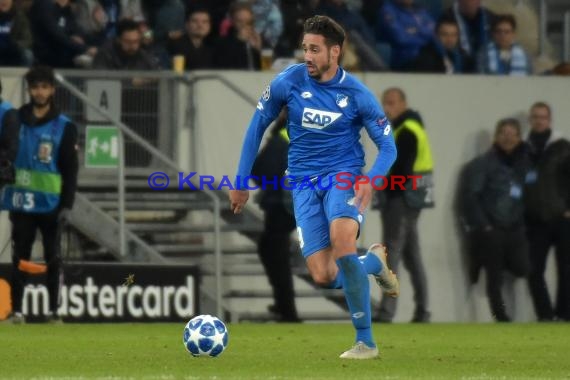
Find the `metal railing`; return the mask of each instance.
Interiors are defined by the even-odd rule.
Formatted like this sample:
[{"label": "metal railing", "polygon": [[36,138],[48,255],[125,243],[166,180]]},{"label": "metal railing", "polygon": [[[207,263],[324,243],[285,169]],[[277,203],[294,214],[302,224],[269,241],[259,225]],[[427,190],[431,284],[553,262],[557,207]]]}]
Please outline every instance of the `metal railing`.
[{"label": "metal railing", "polygon": [[[173,101],[173,92],[177,79],[172,73],[156,72],[136,72],[105,71],[61,70],[62,74],[70,84],[93,99],[102,108],[110,113],[151,144],[164,152],[174,152],[174,139],[171,133],[173,129],[160,127],[172,125],[175,112],[175,105]],[[101,118],[92,108],[86,107],[84,103],[79,101],[63,86],[55,93],[56,103],[62,107],[62,112],[72,118],[79,126],[94,125],[100,125],[107,122],[106,118]],[[152,155],[129,138],[125,138],[125,163],[128,168],[145,168],[152,165]],[[97,96],[105,90],[105,98],[95,100],[93,96]]]},{"label": "metal railing", "polygon": [[[168,168],[177,172],[183,171],[171,158],[167,156],[118,119],[99,107],[96,103],[74,85],[67,80],[59,72],[55,74],[57,82],[94,111],[112,124],[117,127],[119,136],[119,158],[118,181],[119,205],[118,210],[119,216],[120,256],[126,255],[125,216],[125,183],[124,136],[128,137],[137,144],[152,155],[157,160]],[[210,198],[213,203],[214,235],[214,249],[216,265],[216,310],[218,315],[222,315],[222,306],[223,302],[222,289],[222,262],[221,239],[221,209],[220,200],[214,192],[206,188],[202,191]]]}]

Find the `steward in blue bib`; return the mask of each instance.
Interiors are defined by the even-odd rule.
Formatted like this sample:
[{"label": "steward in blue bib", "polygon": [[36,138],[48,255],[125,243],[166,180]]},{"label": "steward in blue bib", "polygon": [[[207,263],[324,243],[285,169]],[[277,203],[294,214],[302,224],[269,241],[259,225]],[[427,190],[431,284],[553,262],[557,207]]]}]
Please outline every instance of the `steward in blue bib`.
[{"label": "steward in blue bib", "polygon": [[[13,163],[16,175],[14,183],[3,188],[0,201],[2,208],[10,211],[10,219],[12,223],[12,241],[13,245],[11,287],[11,318],[14,323],[23,323],[29,315],[24,316],[22,312],[23,291],[28,274],[41,273],[30,270],[34,266],[44,266],[49,297],[49,310],[42,310],[36,318],[44,315],[46,321],[55,322],[60,320],[58,313],[59,292],[63,276],[59,249],[60,245],[60,228],[65,217],[72,209],[77,183],[78,166],[77,145],[77,129],[66,116],[62,115],[53,103],[55,91],[55,77],[52,69],[44,66],[37,66],[30,69],[26,76],[30,101],[19,109],[20,128],[19,135],[19,147]],[[30,263],[32,247],[36,236],[37,230],[41,231],[45,264]]]}]

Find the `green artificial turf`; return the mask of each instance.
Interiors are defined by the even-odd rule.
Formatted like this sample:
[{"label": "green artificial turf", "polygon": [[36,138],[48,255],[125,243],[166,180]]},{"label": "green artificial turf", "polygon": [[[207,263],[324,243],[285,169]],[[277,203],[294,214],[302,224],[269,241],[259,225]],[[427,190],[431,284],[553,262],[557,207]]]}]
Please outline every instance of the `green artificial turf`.
[{"label": "green artificial turf", "polygon": [[229,325],[229,346],[219,358],[194,358],[187,353],[182,343],[183,324],[128,324],[0,325],[0,378],[24,378],[47,379],[51,378],[162,379],[357,379],[400,379],[419,378],[442,379],[570,379],[570,324],[408,324],[374,325],[374,332],[381,351],[381,358],[376,360],[352,361],[338,359],[338,355],[352,344],[353,332],[350,324],[237,324]]}]

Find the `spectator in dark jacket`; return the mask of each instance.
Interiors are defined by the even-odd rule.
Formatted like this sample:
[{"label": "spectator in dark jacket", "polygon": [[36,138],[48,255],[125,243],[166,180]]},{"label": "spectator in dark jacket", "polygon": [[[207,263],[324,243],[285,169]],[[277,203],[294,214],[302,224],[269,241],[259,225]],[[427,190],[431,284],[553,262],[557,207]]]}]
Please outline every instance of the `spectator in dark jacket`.
[{"label": "spectator in dark jacket", "polygon": [[332,18],[344,27],[346,31],[356,31],[362,38],[365,42],[372,46],[375,46],[375,40],[373,32],[364,19],[359,13],[350,9],[347,5],[345,0],[321,0],[320,5],[316,10],[317,14],[321,14],[326,15]]},{"label": "spectator in dark jacket", "polygon": [[30,65],[32,62],[32,57],[31,48],[32,40],[30,27],[28,19],[23,11],[14,4],[13,0],[0,0],[0,66],[19,66]]},{"label": "spectator in dark jacket", "polygon": [[377,38],[378,38],[390,44],[392,50],[391,57],[391,69],[398,71],[404,71],[416,57],[423,46],[431,42],[434,38],[434,29],[435,23],[430,15],[425,9],[417,7],[414,0],[387,0],[379,11],[380,15],[377,21]]},{"label": "spectator in dark jacket", "polygon": [[458,74],[467,73],[473,73],[475,70],[474,60],[459,46],[459,29],[455,20],[451,18],[441,18],[438,22],[436,28],[436,39],[426,45],[420,50],[419,54],[410,67],[410,71],[432,73]]},{"label": "spectator in dark jacket", "polygon": [[128,19],[124,19],[119,22],[117,26],[117,37],[103,46],[94,58],[93,65],[93,69],[130,70],[153,70],[158,69],[158,63],[153,57],[141,48],[142,36],[137,22]]},{"label": "spectator in dark jacket", "polygon": [[185,56],[185,70],[205,69],[213,67],[213,48],[207,38],[211,31],[211,21],[209,13],[206,9],[197,9],[189,12],[186,24],[186,33],[177,39],[173,40],[169,40],[167,47],[170,56],[181,55]]},{"label": "spectator in dark jacket", "polygon": [[[531,149],[531,156],[535,170],[530,173],[527,183],[526,212],[532,267],[530,279],[530,288],[538,321],[551,321],[557,318],[563,320],[570,321],[570,142],[556,134],[551,128],[551,108],[547,103],[537,102],[530,108],[530,118],[531,130],[528,141]],[[555,249],[557,274],[558,279],[556,301],[553,307],[544,277],[548,253],[553,245]]]},{"label": "spectator in dark jacket", "polygon": [[471,252],[476,262],[480,262],[486,270],[487,278],[487,294],[494,319],[500,322],[511,322],[511,317],[507,314],[501,293],[503,281],[503,272],[506,268],[516,276],[526,277],[530,270],[528,246],[524,228],[524,212],[523,191],[525,180],[530,168],[530,163],[525,146],[522,142],[520,124],[516,119],[503,119],[498,122],[495,132],[495,142],[489,151],[468,164],[464,198],[464,214],[471,231],[472,245]]},{"label": "spectator in dark jacket", "polygon": [[479,51],[491,41],[491,30],[495,14],[481,4],[481,0],[456,0],[452,6],[443,14],[447,17],[452,17],[458,22],[460,33],[460,45],[467,53],[471,57],[475,58]]},{"label": "spectator in dark jacket", "polygon": [[254,24],[254,16],[251,7],[248,3],[234,3],[230,10],[230,17],[232,26],[228,35],[220,40],[215,50],[214,60],[217,68],[226,69],[261,70],[260,52],[262,47],[262,40],[260,35],[255,31]]},{"label": "spectator in dark jacket", "polygon": [[43,64],[54,67],[63,68],[74,67],[74,59],[79,56],[86,53],[90,56],[94,56],[96,52],[96,48],[90,47],[85,44],[70,7],[70,0],[34,0],[29,12],[29,16],[33,39],[33,52],[37,62]]}]

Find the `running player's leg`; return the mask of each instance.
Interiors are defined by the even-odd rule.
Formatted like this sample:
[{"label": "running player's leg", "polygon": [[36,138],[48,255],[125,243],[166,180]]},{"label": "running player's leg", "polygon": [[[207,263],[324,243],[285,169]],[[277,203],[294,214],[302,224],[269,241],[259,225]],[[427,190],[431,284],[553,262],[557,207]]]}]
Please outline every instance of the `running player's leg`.
[{"label": "running player's leg", "polygon": [[[356,248],[356,242],[363,217],[354,204],[354,189],[343,190],[333,185],[324,196],[323,201],[326,216],[330,223],[330,232],[332,252],[343,278],[344,284],[344,291],[353,324],[356,330],[356,346],[342,355],[343,358],[365,358],[377,356],[376,345],[372,336],[371,323],[370,291],[368,277],[364,266],[359,259]],[[355,352],[360,341],[371,350],[361,350],[362,346]]]},{"label": "running player's leg", "polygon": [[332,255],[330,243],[329,224],[322,207],[322,192],[311,189],[294,189],[292,194],[294,203],[294,210],[300,247],[310,273],[315,283],[323,287],[337,289],[342,288],[343,282],[341,274]]}]

